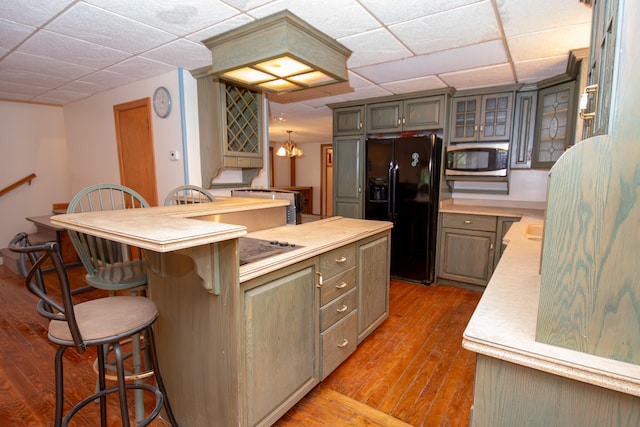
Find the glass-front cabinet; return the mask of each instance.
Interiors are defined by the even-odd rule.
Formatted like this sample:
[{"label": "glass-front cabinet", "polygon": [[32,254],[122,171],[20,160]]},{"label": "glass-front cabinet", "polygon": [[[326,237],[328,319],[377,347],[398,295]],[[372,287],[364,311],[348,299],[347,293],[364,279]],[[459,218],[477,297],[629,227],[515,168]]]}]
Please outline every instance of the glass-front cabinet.
[{"label": "glass-front cabinet", "polygon": [[452,98],[451,142],[499,141],[511,139],[511,121],[513,105],[513,92],[500,93]]}]

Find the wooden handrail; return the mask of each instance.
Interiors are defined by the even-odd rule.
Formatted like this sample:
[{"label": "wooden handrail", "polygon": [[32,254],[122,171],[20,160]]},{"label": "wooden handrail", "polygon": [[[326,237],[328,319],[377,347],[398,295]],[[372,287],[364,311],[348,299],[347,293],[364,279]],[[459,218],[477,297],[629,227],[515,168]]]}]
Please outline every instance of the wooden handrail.
[{"label": "wooden handrail", "polygon": [[35,173],[31,173],[31,174],[21,179],[1,190],[0,191],[0,196],[2,196],[8,193],[18,187],[26,183],[31,183],[32,179],[36,178],[36,174]]}]

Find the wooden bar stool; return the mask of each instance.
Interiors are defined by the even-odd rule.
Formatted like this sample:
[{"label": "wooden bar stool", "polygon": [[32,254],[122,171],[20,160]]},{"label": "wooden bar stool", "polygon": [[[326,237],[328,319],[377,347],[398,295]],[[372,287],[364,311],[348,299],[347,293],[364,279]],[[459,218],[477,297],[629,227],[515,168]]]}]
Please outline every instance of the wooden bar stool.
[{"label": "wooden bar stool", "polygon": [[[37,308],[39,314],[50,320],[48,334],[49,339],[60,346],[56,353],[55,364],[56,402],[55,427],[66,426],[74,415],[85,406],[97,399],[100,405],[101,426],[107,426],[107,416],[106,395],[117,392],[119,398],[121,423],[126,427],[130,426],[130,420],[126,392],[130,390],[140,390],[155,395],[155,407],[138,425],[145,426],[158,416],[163,405],[168,419],[172,426],[178,426],[171,409],[159,369],[154,340],[153,325],[158,316],[158,309],[153,301],[143,296],[120,296],[100,298],[74,305],[72,297],[86,287],[72,292],[57,242],[31,246],[26,233],[18,233],[8,245],[11,250],[21,254],[20,263],[28,290],[40,298]],[[63,417],[64,393],[63,358],[65,350],[74,347],[78,353],[84,353],[88,347],[96,347],[98,363],[98,391],[75,404]],[[156,386],[144,383],[125,383],[124,358],[120,344],[122,340],[144,333],[148,336],[146,345],[154,373]],[[116,366],[117,386],[107,389],[105,377],[105,350],[108,346],[112,349]],[[50,261],[54,268],[60,290],[60,298],[53,298],[54,292],[47,292],[42,267],[46,261]]]}]

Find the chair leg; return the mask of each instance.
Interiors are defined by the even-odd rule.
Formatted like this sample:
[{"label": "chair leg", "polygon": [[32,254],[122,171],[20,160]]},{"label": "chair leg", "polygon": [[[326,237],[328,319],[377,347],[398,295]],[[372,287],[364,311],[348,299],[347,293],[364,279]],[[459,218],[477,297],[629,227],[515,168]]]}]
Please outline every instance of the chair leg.
[{"label": "chair leg", "polygon": [[160,371],[156,350],[155,341],[155,337],[153,327],[149,327],[147,330],[147,336],[148,342],[146,343],[147,349],[151,358],[154,375],[157,387],[159,388],[164,398],[163,403],[169,422],[172,427],[178,427],[178,424],[172,411],[169,400]]},{"label": "chair leg", "polygon": [[[96,350],[97,353],[98,365],[97,391],[101,391],[106,389],[106,359],[105,352],[108,351],[108,345],[104,346],[98,346]],[[100,406],[100,411],[101,427],[106,427],[107,419],[107,414],[106,395],[101,395],[98,399]]]},{"label": "chair leg", "polygon": [[55,391],[56,395],[55,397],[56,401],[55,416],[55,427],[62,427],[62,420],[64,401],[64,388],[63,365],[63,354],[67,347],[60,346],[56,352],[55,361]]},{"label": "chair leg", "polygon": [[119,397],[120,403],[120,407],[122,422],[123,427],[130,427],[129,419],[127,399],[126,392],[126,388],[124,367],[124,363],[122,355],[122,350],[119,342],[113,342],[113,351],[116,362],[116,368],[118,380]]},{"label": "chair leg", "polygon": [[[133,371],[134,375],[142,373],[142,361],[140,340],[141,334],[135,334],[132,338],[132,349]],[[135,420],[139,422],[144,419],[144,393],[142,389],[135,389],[134,392]],[[135,383],[140,384],[144,381],[136,379]]]}]

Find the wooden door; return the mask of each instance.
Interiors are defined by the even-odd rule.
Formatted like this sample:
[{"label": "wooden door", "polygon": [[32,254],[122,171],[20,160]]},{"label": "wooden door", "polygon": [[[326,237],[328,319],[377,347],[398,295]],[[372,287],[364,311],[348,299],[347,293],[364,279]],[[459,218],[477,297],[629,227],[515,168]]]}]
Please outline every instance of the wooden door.
[{"label": "wooden door", "polygon": [[151,127],[151,118],[150,99],[146,98],[114,106],[114,113],[118,151],[121,184],[133,189],[142,195],[151,206],[157,206],[158,202],[153,137]]}]

